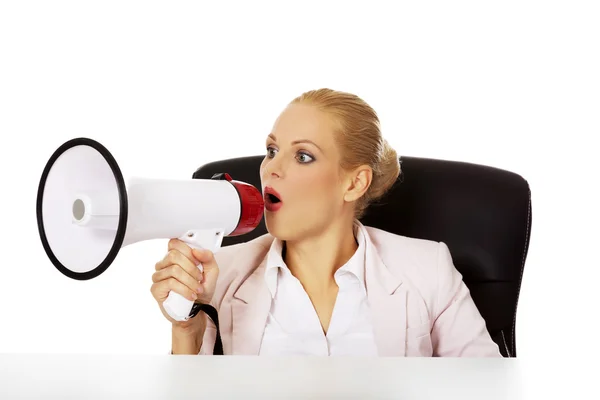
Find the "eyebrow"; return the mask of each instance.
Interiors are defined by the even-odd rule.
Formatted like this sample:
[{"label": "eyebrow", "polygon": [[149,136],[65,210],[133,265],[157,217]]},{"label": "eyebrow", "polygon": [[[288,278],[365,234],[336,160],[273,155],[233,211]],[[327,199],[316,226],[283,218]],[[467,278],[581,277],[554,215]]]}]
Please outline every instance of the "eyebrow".
[{"label": "eyebrow", "polygon": [[[307,143],[311,144],[316,147],[322,152],[324,151],[317,145],[317,144],[310,140],[306,139],[302,139],[294,141],[290,144],[294,145],[302,143]],[[267,136],[275,141],[276,141],[276,137],[272,134],[270,134]]]}]

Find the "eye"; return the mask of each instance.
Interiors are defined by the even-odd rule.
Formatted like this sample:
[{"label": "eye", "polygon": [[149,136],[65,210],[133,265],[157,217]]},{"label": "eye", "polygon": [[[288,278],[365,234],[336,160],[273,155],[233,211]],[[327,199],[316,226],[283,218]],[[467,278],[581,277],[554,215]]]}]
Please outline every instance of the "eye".
[{"label": "eye", "polygon": [[315,160],[314,159],[314,158],[308,154],[304,152],[300,152],[298,155],[298,160],[299,158],[300,163],[307,164]]},{"label": "eye", "polygon": [[275,151],[276,151],[273,147],[269,146],[268,148],[267,146],[267,157],[272,158],[275,156]]}]

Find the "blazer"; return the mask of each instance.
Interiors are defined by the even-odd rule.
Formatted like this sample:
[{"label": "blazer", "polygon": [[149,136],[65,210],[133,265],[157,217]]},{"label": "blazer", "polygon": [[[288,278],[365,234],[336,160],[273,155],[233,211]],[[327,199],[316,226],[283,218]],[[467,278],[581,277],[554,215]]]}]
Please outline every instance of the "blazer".
[{"label": "blazer", "polygon": [[[502,357],[498,347],[487,330],[485,322],[473,301],[460,273],[454,266],[449,250],[445,243],[402,236],[358,223],[366,238],[365,284],[372,317],[375,338],[379,356],[471,357]],[[214,254],[219,267],[219,275],[214,296],[210,304],[217,310],[224,355],[258,355],[271,303],[271,298],[264,276],[267,253],[274,239],[272,235],[266,234],[250,241],[225,247]],[[216,325],[207,317],[207,326],[199,354],[213,354],[216,337]]]}]

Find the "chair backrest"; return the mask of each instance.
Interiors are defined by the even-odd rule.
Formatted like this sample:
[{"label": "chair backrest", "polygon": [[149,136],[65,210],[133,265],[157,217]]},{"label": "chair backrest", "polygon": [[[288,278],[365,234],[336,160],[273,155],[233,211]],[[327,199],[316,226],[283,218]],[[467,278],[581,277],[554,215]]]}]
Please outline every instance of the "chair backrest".
[{"label": "chair backrest", "polygon": [[[399,235],[445,242],[449,247],[455,266],[459,271],[487,325],[489,332],[505,357],[516,357],[515,327],[517,307],[523,272],[528,250],[532,219],[531,196],[528,182],[517,174],[492,167],[463,162],[411,157],[400,157],[403,172],[394,186],[381,201],[370,206],[361,222],[366,225],[382,229]],[[265,156],[251,156],[211,162],[194,171],[193,178],[208,179],[217,173],[228,172],[234,179],[252,184],[261,189],[259,166]],[[263,220],[253,232],[242,236],[224,238],[223,246],[247,241],[267,233]]]}]

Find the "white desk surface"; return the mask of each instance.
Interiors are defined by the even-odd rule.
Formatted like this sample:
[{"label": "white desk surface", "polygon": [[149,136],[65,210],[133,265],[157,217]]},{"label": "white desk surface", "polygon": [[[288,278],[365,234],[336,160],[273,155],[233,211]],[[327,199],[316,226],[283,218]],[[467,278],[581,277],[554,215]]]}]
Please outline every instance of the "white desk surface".
[{"label": "white desk surface", "polygon": [[239,399],[445,399],[509,400],[567,396],[571,399],[600,399],[599,392],[592,385],[593,390],[577,381],[595,385],[600,378],[600,373],[573,374],[577,367],[557,360],[557,365],[549,369],[546,361],[538,363],[516,359],[418,358],[278,358],[231,356],[111,355],[45,354],[0,354],[0,399],[204,399],[234,398]]}]

